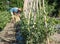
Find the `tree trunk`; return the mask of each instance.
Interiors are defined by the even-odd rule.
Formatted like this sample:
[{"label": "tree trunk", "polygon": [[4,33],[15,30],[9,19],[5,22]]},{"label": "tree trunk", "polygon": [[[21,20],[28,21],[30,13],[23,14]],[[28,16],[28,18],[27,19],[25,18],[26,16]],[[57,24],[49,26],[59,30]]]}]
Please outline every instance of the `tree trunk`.
[{"label": "tree trunk", "polygon": [[27,16],[25,15],[28,15],[28,5],[27,7],[28,3],[28,0],[24,0],[24,6],[23,10],[26,18]]},{"label": "tree trunk", "polygon": [[23,10],[26,18],[27,16],[28,18],[29,14],[32,14],[32,16],[35,16],[36,12],[38,9],[38,0],[24,0],[24,6]]}]

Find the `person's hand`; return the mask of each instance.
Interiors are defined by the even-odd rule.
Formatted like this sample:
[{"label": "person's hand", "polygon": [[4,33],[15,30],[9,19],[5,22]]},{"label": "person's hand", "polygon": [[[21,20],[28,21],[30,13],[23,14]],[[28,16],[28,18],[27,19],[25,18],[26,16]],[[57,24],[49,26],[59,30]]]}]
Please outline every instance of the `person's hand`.
[{"label": "person's hand", "polygon": [[19,16],[20,18],[20,14],[16,14]]}]

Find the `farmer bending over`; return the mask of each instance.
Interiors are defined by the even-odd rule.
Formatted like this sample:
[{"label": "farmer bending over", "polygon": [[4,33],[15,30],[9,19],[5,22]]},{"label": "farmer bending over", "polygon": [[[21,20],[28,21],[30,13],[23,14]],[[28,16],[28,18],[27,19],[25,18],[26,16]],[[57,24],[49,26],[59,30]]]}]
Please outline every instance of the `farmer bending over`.
[{"label": "farmer bending over", "polygon": [[12,21],[15,22],[13,21],[17,22],[20,21],[20,16],[21,8],[13,7],[15,8],[11,8],[10,11],[10,12],[12,16]]}]

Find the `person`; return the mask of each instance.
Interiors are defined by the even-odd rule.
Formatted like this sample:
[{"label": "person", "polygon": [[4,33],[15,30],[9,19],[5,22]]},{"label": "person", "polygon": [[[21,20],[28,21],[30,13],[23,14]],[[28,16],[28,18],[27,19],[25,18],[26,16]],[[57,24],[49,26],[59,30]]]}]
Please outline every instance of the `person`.
[{"label": "person", "polygon": [[13,22],[17,22],[20,21],[20,16],[21,8],[13,7],[15,8],[11,8],[10,11],[10,12],[12,16],[12,20]]}]

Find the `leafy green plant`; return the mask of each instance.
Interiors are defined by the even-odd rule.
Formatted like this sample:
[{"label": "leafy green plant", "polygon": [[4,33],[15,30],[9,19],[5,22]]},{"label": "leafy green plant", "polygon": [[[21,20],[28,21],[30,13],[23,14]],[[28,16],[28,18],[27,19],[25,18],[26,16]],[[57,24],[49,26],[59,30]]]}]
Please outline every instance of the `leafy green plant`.
[{"label": "leafy green plant", "polygon": [[9,21],[10,23],[11,15],[8,13],[10,12],[4,11],[2,12],[0,12],[0,30],[2,30]]},{"label": "leafy green plant", "polygon": [[10,9],[12,7],[18,7],[23,8],[23,0],[9,0],[9,4],[8,5],[8,0],[3,0],[1,1],[0,2],[0,10],[2,11]]},{"label": "leafy green plant", "polygon": [[[44,43],[45,44],[47,37],[48,37],[54,33],[55,32],[54,25],[58,23],[56,19],[55,18],[51,18],[47,16],[47,20],[46,20],[48,27],[47,25],[47,29],[45,26],[44,19],[44,15],[41,15],[37,14],[36,19],[36,20],[35,22],[32,16],[31,16],[29,21],[30,21],[28,25],[28,19],[25,18],[23,14],[21,17],[21,21],[18,23],[16,24],[18,24],[17,29],[18,27],[20,28],[16,30],[20,30],[20,31],[25,39],[26,43],[27,44],[40,44]],[[32,14],[31,13],[31,15],[32,15]]]}]

